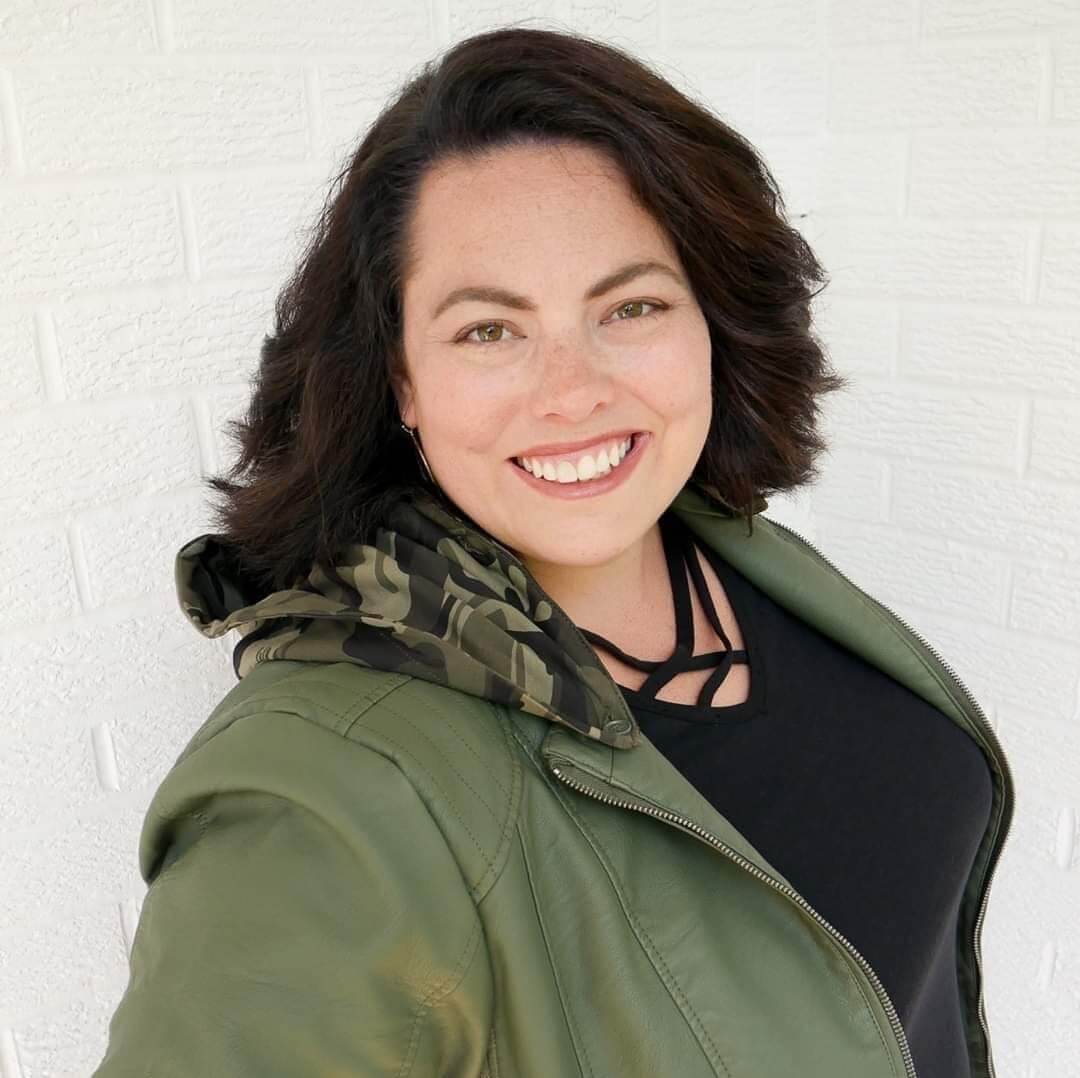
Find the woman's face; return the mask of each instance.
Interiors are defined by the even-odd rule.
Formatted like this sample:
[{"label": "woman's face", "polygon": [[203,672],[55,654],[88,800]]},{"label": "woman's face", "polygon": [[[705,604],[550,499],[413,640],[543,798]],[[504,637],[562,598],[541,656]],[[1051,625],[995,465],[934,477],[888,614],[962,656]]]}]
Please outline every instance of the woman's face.
[{"label": "woman's face", "polygon": [[[481,163],[445,162],[425,175],[410,230],[419,263],[403,289],[406,380],[397,390],[402,419],[417,430],[434,478],[453,503],[527,563],[566,567],[606,564],[636,543],[650,530],[690,476],[701,453],[711,421],[711,345],[706,322],[671,244],[653,218],[633,201],[619,170],[597,151],[572,144],[499,150]],[[553,444],[601,441],[590,449],[595,469],[600,447],[620,440],[623,431],[647,434],[591,496],[565,497],[571,485],[534,478],[514,461],[528,451]],[[632,263],[655,262],[671,270],[651,269],[598,291],[595,286]],[[559,459],[577,467],[581,451],[548,453],[557,474]],[[572,488],[585,495],[590,480]]]}]

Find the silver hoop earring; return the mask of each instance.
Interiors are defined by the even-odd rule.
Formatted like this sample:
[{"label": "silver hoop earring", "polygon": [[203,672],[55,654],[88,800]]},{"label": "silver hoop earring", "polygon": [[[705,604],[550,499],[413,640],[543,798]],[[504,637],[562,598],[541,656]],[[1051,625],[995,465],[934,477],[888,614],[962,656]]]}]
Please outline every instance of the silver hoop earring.
[{"label": "silver hoop earring", "polygon": [[417,435],[417,429],[408,427],[403,421],[398,421],[401,427],[410,437],[417,453],[424,473],[429,482],[437,486],[436,482],[424,454]]}]

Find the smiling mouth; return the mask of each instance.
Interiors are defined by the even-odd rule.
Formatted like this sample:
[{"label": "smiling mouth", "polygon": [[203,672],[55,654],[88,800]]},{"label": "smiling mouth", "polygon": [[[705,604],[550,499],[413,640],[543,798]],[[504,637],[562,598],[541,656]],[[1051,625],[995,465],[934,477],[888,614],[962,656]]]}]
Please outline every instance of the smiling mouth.
[{"label": "smiling mouth", "polygon": [[[562,474],[544,475],[525,467],[522,463],[522,458],[510,458],[511,463],[534,478],[557,484],[570,485],[577,483],[585,483],[608,476],[619,469],[628,456],[632,454],[640,442],[644,432],[636,431],[617,445],[625,447],[615,464],[611,464],[607,453],[611,443],[601,444],[597,454],[586,454],[594,462],[592,475],[580,476],[575,465],[568,460],[558,460],[553,456],[542,458],[558,470]],[[595,463],[602,453],[605,465],[602,470],[596,470]],[[523,459],[534,460],[539,458],[531,457]]]}]

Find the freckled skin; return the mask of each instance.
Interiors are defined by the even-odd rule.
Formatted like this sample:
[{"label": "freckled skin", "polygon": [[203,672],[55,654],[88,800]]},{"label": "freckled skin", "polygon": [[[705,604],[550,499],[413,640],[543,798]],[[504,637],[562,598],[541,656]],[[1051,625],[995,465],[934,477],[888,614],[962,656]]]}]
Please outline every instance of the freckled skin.
[{"label": "freckled skin", "polygon": [[[686,277],[673,245],[654,218],[635,202],[617,166],[593,148],[565,142],[557,147],[518,147],[496,151],[479,162],[447,161],[424,176],[410,232],[420,259],[403,292],[406,380],[395,388],[403,421],[417,429],[433,475],[452,501],[522,559],[545,591],[577,622],[614,640],[674,640],[672,604],[657,520],[692,474],[711,422],[711,345],[706,320],[690,288],[662,274],[644,275],[590,301],[583,298],[590,285],[629,262],[655,258]],[[523,483],[508,458],[534,444],[575,440],[623,427],[651,431],[651,441],[628,481],[600,497],[570,500],[553,499]],[[535,312],[470,299],[433,318],[434,308],[451,290],[469,285],[500,286],[533,299]]]}]

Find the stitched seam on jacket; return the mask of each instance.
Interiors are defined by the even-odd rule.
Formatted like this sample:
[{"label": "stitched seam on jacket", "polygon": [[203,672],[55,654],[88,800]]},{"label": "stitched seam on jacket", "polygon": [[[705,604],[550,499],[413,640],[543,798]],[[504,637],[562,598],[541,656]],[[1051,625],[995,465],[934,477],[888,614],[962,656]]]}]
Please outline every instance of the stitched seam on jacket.
[{"label": "stitched seam on jacket", "polygon": [[[442,749],[410,716],[405,710],[395,708],[394,713],[397,718],[406,723],[412,728],[431,745],[458,777],[463,785],[472,792],[477,799],[487,810],[494,820],[498,821],[498,815],[488,802],[464,777],[458,768],[446,759]],[[363,713],[355,717],[352,726],[362,720],[368,709]],[[445,721],[445,715],[440,708],[437,712],[441,720]],[[375,732],[380,736],[384,736],[381,730]]]},{"label": "stitched seam on jacket", "polygon": [[451,768],[463,786],[470,790],[477,799],[489,813],[494,820],[498,821],[498,814],[485,798],[467,781],[461,772],[445,755],[443,750],[409,715],[399,710],[395,714],[412,728],[431,745],[442,758],[444,763]]},{"label": "stitched seam on jacket", "polygon": [[511,769],[510,808],[501,832],[495,854],[496,863],[501,862],[498,871],[481,895],[479,882],[474,897],[478,907],[495,886],[509,862],[510,845],[522,810],[524,782],[524,772],[511,743],[506,723],[500,722],[496,725],[503,739],[503,744]]},{"label": "stitched seam on jacket", "polygon": [[[508,862],[509,838],[521,808],[520,790],[523,783],[521,778],[520,767],[512,753],[507,752],[514,775],[514,787],[517,797],[512,800],[500,833],[493,859],[488,857],[485,850],[457,812],[453,808],[444,788],[426,767],[405,747],[380,730],[372,731],[374,736],[396,746],[402,753],[414,761],[419,769],[439,790],[453,815],[457,818],[479,852],[487,870],[475,883],[471,883],[463,871],[463,875],[473,901],[478,904],[494,885]],[[357,721],[362,718],[368,707],[361,705],[356,709],[357,713],[341,735],[378,753],[379,750],[353,737],[351,732]],[[391,692],[404,687],[409,682],[402,682],[393,688]],[[428,806],[429,812],[438,823],[438,815]],[[498,824],[498,817],[493,813],[493,818]],[[499,730],[506,725],[499,723]]]},{"label": "stitched seam on jacket", "polygon": [[[707,1043],[724,1074],[731,1078],[731,1073],[704,1024],[682,991],[652,939],[633,915],[617,882],[617,878],[594,835],[574,810],[563,790],[558,788],[560,784],[546,775],[542,768],[538,766],[542,779],[552,789],[567,813],[574,821],[590,845],[607,876],[626,918],[637,936],[657,973],[702,1051],[708,1059],[702,1037]],[[687,1012],[692,1015],[698,1027],[687,1017]]]},{"label": "stitched seam on jacket", "polygon": [[[251,696],[245,703],[255,703],[266,705],[264,710],[280,710],[275,705],[287,701],[298,701],[319,712],[324,712],[332,716],[339,721],[345,721],[352,708],[347,708],[343,713],[324,700],[295,692],[281,692],[270,695]],[[335,728],[334,732],[341,733]]]},{"label": "stitched seam on jacket", "polygon": [[[443,796],[446,805],[468,835],[489,872],[494,868],[493,862],[489,859],[483,846],[469,827],[461,815],[453,806],[452,800],[448,797],[445,788],[407,747],[383,731],[377,731],[378,738],[394,746],[405,756],[412,760]],[[472,884],[470,890],[474,889],[479,884]],[[416,786],[410,781],[410,785]]]},{"label": "stitched seam on jacket", "polygon": [[[435,709],[440,719],[457,737],[459,744],[463,746],[483,765],[484,760],[472,745],[468,737],[461,734],[460,730],[451,722],[449,717],[452,713],[439,707]],[[395,709],[395,714],[414,729],[443,757],[442,749],[409,715],[400,709]],[[462,784],[471,791],[497,822],[499,815],[484,797],[470,784],[453,764],[446,761],[460,779]],[[489,776],[501,792],[511,799],[513,795],[500,780],[497,774],[489,771]],[[354,717],[353,724],[361,719],[367,710],[360,715]],[[498,717],[496,712],[496,722]]]},{"label": "stitched seam on jacket", "polygon": [[518,842],[524,862],[526,877],[536,917],[544,943],[559,1000],[580,1072],[584,1074],[582,1066],[591,1078],[593,1073],[581,1035],[572,1019],[572,1009],[567,1004],[566,997],[552,951],[547,930],[537,897],[526,845],[519,825],[516,830]]},{"label": "stitched seam on jacket", "polygon": [[[459,729],[450,721],[451,712],[432,705],[437,712],[441,721],[457,736],[459,742],[483,765],[483,759],[471,744],[469,738],[461,733]],[[402,710],[396,708],[395,713],[410,724],[415,729],[442,755],[440,746],[432,739]],[[491,777],[501,792],[509,796],[509,792],[496,775],[491,773]],[[478,798],[491,813],[493,817],[497,819],[497,814],[478,793]],[[369,709],[365,709],[361,714],[354,716],[353,723],[358,722]],[[494,706],[489,701],[485,701],[494,713]],[[395,689],[404,687],[405,682],[394,687]],[[469,789],[476,793],[470,785]]]},{"label": "stitched seam on jacket", "polygon": [[[276,700],[300,699],[306,704],[326,711],[343,722],[371,707],[385,696],[412,680],[410,675],[406,680],[396,680],[368,695],[361,696],[354,706],[342,713],[338,712],[324,701],[297,693],[275,690],[275,686],[268,686],[237,702],[219,717],[223,724],[210,736],[217,736],[238,720],[263,711],[280,711],[308,721],[313,721],[299,713],[274,707]],[[192,747],[190,742],[177,762],[201,748],[210,738]],[[286,676],[281,682],[289,681],[291,676]],[[344,736],[347,730],[336,730]]]},{"label": "stitched seam on jacket", "polygon": [[[458,738],[461,744],[482,764],[485,762],[472,745],[468,736],[462,734],[458,727],[454,724],[451,717],[453,712],[439,712],[446,724]],[[512,794],[503,784],[497,775],[492,773],[490,777],[502,793],[509,798]],[[502,721],[495,706],[488,701],[491,710],[495,716],[495,720],[502,725]]]},{"label": "stitched seam on jacket", "polygon": [[420,1000],[412,1023],[408,1048],[395,1078],[401,1078],[411,1073],[421,1034],[421,1021],[425,1013],[453,993],[464,979],[479,949],[477,943],[480,937],[480,922],[478,914],[463,951],[454,968],[446,976],[443,981],[434,983]]},{"label": "stitched seam on jacket", "polygon": [[501,1068],[498,1059],[495,1022],[493,1017],[490,1033],[489,1044],[489,1057],[491,1065],[491,1078],[500,1078]]},{"label": "stitched seam on jacket", "polygon": [[[322,698],[314,698],[301,692],[296,684],[292,684],[282,691],[276,692],[273,685],[248,698],[250,701],[283,700],[297,699],[333,716],[340,722],[345,721],[357,707],[370,707],[389,692],[400,686],[400,682],[393,685],[379,688],[374,696],[362,695],[358,701],[353,701],[342,712]],[[303,678],[303,687],[314,686],[326,686],[337,692],[341,692],[341,686],[328,679],[311,677],[301,673],[288,676],[282,679],[283,686],[297,678]]]}]

